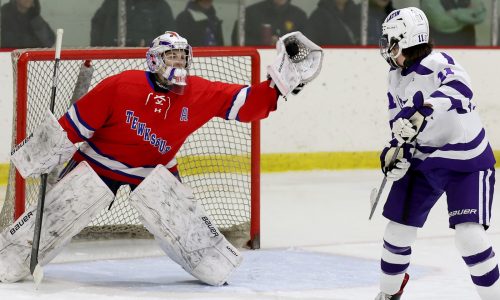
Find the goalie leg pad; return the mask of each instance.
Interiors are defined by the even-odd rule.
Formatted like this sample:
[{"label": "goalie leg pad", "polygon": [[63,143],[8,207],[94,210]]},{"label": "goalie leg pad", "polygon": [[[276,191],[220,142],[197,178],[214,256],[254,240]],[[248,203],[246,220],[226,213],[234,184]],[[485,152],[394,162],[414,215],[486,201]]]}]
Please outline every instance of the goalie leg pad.
[{"label": "goalie leg pad", "polygon": [[160,246],[170,258],[180,265],[189,273],[205,283],[216,286],[224,284],[232,273],[241,263],[242,257],[238,250],[227,241],[217,228],[202,206],[195,199],[191,189],[181,183],[163,166],[157,166],[154,170],[130,195],[130,202],[137,210],[144,225],[155,237],[159,242]]},{"label": "goalie leg pad", "polygon": [[[74,170],[69,173],[46,194],[39,250],[39,261],[42,266],[50,262],[76,234],[77,234],[113,200],[114,195],[105,184],[86,162],[81,162]],[[29,268],[32,242],[35,224],[37,206],[34,204],[26,210],[24,214],[0,234],[0,282],[14,282],[20,280],[31,273]]]},{"label": "goalie leg pad", "polygon": [[321,69],[323,57],[323,49],[311,41],[300,32],[292,32],[281,37],[276,44],[278,54],[273,64],[268,66],[267,70],[269,75],[283,96],[286,96],[293,91],[311,81],[318,76]]},{"label": "goalie leg pad", "polygon": [[38,126],[35,131],[22,142],[12,151],[11,160],[23,178],[30,176],[35,177],[44,173],[48,173],[56,166],[69,160],[76,151],[75,145],[67,138],[67,134],[60,125],[52,113],[47,111],[46,117],[43,123]]}]

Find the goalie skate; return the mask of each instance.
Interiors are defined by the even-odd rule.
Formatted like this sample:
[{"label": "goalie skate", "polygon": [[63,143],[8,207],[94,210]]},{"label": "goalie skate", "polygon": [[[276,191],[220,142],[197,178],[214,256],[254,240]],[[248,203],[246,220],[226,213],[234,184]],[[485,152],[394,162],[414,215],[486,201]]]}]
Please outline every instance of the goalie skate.
[{"label": "goalie skate", "polygon": [[409,274],[405,274],[400,290],[395,294],[393,295],[389,295],[382,292],[379,293],[375,299],[376,300],[400,300],[403,292],[404,288],[409,280]]}]

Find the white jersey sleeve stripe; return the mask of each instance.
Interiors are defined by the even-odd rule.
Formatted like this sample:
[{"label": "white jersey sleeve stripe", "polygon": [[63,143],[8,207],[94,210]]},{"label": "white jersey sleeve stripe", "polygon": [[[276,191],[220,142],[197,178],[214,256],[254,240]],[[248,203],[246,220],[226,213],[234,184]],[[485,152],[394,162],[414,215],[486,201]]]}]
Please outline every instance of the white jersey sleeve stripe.
[{"label": "white jersey sleeve stripe", "polygon": [[168,169],[169,169],[177,165],[178,163],[175,157],[164,166]]},{"label": "white jersey sleeve stripe", "polygon": [[429,95],[431,99],[442,98],[442,107],[448,106],[446,110],[459,109],[463,109],[470,112],[473,107],[471,104],[470,100],[462,98],[461,99],[457,99],[451,96],[445,91],[442,91],[441,89]]},{"label": "white jersey sleeve stripe", "polygon": [[241,108],[244,104],[245,104],[250,87],[245,87],[240,90],[236,96],[231,108],[230,109],[227,119],[230,120],[234,120],[236,119]]},{"label": "white jersey sleeve stripe", "polygon": [[76,129],[80,136],[85,137],[83,138],[88,139],[92,137],[94,133],[94,129],[88,125],[85,121],[81,119],[75,106],[73,104],[69,109],[67,113],[67,115],[72,124],[73,124],[75,129]]}]

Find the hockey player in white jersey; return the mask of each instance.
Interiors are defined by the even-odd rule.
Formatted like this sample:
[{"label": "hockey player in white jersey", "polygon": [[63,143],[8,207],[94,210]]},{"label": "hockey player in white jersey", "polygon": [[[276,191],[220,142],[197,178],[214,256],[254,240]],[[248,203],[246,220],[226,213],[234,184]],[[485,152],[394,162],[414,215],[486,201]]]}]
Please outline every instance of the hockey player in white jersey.
[{"label": "hockey player in white jersey", "polygon": [[[407,271],[410,261],[411,247],[417,237],[417,229],[423,226],[430,210],[444,192],[447,196],[449,219],[449,227],[455,229],[456,247],[469,269],[472,280],[482,300],[500,300],[500,285],[497,259],[485,231],[489,227],[495,180],[495,159],[476,108],[468,74],[449,53],[432,51],[432,45],[429,41],[429,26],[425,14],[418,8],[411,7],[393,11],[382,24],[383,34],[380,41],[381,54],[390,65],[388,98],[392,139],[381,155],[382,169],[387,179],[394,181],[382,214],[389,220],[385,231],[382,251],[380,292],[375,300],[399,300],[409,277]],[[395,162],[391,164],[391,159],[399,143],[401,147]]]}]

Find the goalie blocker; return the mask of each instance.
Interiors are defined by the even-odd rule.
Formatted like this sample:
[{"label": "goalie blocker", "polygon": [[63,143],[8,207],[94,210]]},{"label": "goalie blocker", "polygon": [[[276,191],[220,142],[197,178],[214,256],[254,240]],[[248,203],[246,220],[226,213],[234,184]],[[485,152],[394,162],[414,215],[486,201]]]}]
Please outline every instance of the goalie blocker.
[{"label": "goalie blocker", "polygon": [[48,109],[44,121],[37,127],[35,131],[22,142],[12,151],[11,160],[23,178],[39,176],[50,172],[55,167],[60,164],[67,162],[73,155],[76,151],[75,145],[67,138],[67,134],[58,122],[53,114]]}]

